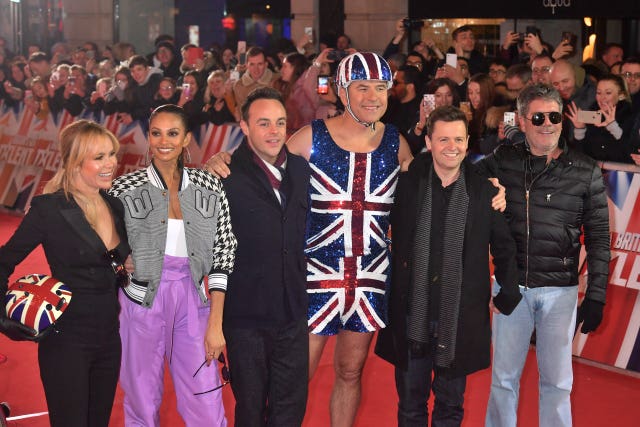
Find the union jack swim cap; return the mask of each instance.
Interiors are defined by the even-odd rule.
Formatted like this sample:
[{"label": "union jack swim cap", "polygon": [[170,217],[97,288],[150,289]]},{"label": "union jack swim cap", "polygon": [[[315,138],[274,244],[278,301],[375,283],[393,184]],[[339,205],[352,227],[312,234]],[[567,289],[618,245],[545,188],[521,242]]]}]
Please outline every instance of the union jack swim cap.
[{"label": "union jack swim cap", "polygon": [[337,83],[339,87],[347,88],[352,81],[375,80],[386,82],[388,90],[392,87],[393,81],[391,69],[385,59],[373,52],[357,52],[346,57],[339,63],[337,74]]},{"label": "union jack swim cap", "polygon": [[71,299],[72,293],[64,283],[47,275],[37,274],[31,274],[20,278],[9,287],[5,297],[6,312],[8,317],[33,329],[39,333],[55,323],[68,306]]}]

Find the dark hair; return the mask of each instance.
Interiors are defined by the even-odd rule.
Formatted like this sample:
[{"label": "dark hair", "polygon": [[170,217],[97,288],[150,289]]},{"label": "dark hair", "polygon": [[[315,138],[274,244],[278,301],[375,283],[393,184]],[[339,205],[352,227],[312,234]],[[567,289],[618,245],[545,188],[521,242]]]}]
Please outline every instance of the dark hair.
[{"label": "dark hair", "polygon": [[465,113],[458,108],[453,106],[442,106],[434,109],[429,116],[426,123],[427,133],[428,137],[431,138],[435,125],[435,123],[439,121],[448,122],[462,121],[465,125],[465,129],[468,134],[468,122]]},{"label": "dark hair", "polygon": [[154,41],[154,45],[157,46],[161,43],[164,42],[168,42],[173,46],[175,40],[173,36],[168,34],[162,34],[158,36],[157,36]]},{"label": "dark hair", "polygon": [[530,103],[535,100],[552,101],[556,103],[560,107],[560,111],[562,111],[563,102],[559,93],[557,90],[550,86],[542,84],[535,84],[524,88],[520,93],[517,99],[517,106],[519,117],[526,117],[528,113]]},{"label": "dark hair", "polygon": [[514,64],[509,67],[506,72],[505,78],[510,79],[514,77],[518,77],[525,85],[530,81],[531,77],[532,71],[530,66],[526,64]]},{"label": "dark hair", "polygon": [[243,121],[247,122],[249,118],[249,110],[252,103],[258,100],[263,99],[268,99],[275,100],[281,103],[284,109],[285,108],[284,101],[280,92],[275,89],[271,87],[259,87],[250,92],[241,107],[241,116]]},{"label": "dark hair", "polygon": [[396,71],[400,72],[400,71],[404,73],[404,81],[405,85],[413,84],[415,89],[416,94],[420,95],[423,91],[423,85],[421,76],[421,72],[415,67],[410,65],[406,65],[401,67]]},{"label": "dark hair", "polygon": [[489,61],[489,65],[496,65],[504,67],[505,69],[509,68],[509,62],[502,58],[498,57],[494,57]]},{"label": "dark hair", "polygon": [[293,67],[293,72],[290,81],[286,82],[281,77],[273,86],[282,93],[284,99],[288,99],[294,86],[299,78],[303,75],[305,71],[309,68],[310,64],[306,57],[298,52],[286,54],[283,62],[285,61]]},{"label": "dark hair", "polygon": [[247,52],[247,58],[250,58],[255,57],[261,55],[266,59],[267,54],[266,56],[265,50],[258,46],[254,46],[250,48],[249,48]]},{"label": "dark hair", "polygon": [[427,86],[425,93],[430,94],[434,94],[440,87],[447,86],[450,90],[452,94],[453,100],[453,105],[458,107],[460,100],[459,93],[457,88],[457,84],[449,78],[438,78],[431,80]]},{"label": "dark hair", "polygon": [[620,90],[620,91],[624,97],[624,101],[631,102],[631,99],[626,80],[622,76],[609,73],[603,75],[598,79],[598,83],[601,81],[610,81],[614,83]]},{"label": "dark hair", "polygon": [[[171,104],[164,104],[154,109],[151,113],[149,120],[149,129],[151,126],[151,124],[156,116],[163,113],[171,114],[179,118],[186,134],[190,132],[189,127],[189,118],[187,114],[183,108],[177,105]],[[184,163],[184,152],[185,148],[184,147],[178,159],[178,167],[183,169]]]},{"label": "dark hair", "polygon": [[206,85],[205,77],[204,77],[203,73],[200,72],[195,70],[191,70],[184,73],[183,77],[183,81],[184,81],[184,77],[189,76],[193,76],[198,86],[198,91],[196,92],[204,92],[204,89]]},{"label": "dark hair", "polygon": [[144,56],[140,55],[133,55],[129,60],[128,65],[129,69],[131,69],[135,66],[137,65],[141,65],[145,67],[145,68],[149,66],[148,62]]},{"label": "dark hair", "polygon": [[31,54],[28,59],[28,62],[37,62],[35,63],[49,61],[49,57],[48,56],[45,52],[39,51]]},{"label": "dark hair", "polygon": [[622,44],[613,42],[611,42],[605,44],[602,50],[602,52],[601,56],[603,56],[608,53],[610,49],[614,48],[618,48],[624,51],[624,48]]},{"label": "dark hair", "polygon": [[459,27],[452,32],[452,39],[456,41],[457,37],[460,33],[472,31],[472,27],[468,25],[464,25],[460,27]]}]

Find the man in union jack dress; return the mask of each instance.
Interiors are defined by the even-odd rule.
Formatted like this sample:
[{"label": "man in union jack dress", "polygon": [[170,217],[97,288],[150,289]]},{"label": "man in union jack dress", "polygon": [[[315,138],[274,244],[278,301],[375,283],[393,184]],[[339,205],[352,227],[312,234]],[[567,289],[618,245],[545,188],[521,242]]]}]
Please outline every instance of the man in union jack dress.
[{"label": "man in union jack dress", "polygon": [[360,398],[360,378],[374,332],[386,326],[385,291],[389,283],[390,261],[388,246],[389,212],[394,200],[394,193],[401,165],[412,159],[408,145],[395,127],[378,122],[387,108],[387,92],[392,84],[392,73],[386,61],[375,53],[356,52],[341,60],[337,73],[338,94],[346,109],[342,115],[325,120],[317,120],[291,137],[287,144],[289,150],[308,159],[312,170],[310,188],[311,205],[307,226],[306,256],[307,260],[307,283],[309,298],[310,360],[310,377],[314,373],[327,340],[331,335],[337,335],[335,355],[335,382],[330,405],[332,426],[352,425],[356,415]]}]

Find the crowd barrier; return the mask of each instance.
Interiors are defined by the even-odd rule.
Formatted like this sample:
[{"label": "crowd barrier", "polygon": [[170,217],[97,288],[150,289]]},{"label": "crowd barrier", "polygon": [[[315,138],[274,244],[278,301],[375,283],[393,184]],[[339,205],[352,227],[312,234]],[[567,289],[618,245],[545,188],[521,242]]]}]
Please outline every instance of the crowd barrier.
[{"label": "crowd barrier", "polygon": [[[147,165],[148,160],[147,124],[135,121],[127,125],[118,122],[115,115],[106,116],[102,113],[86,112],[74,118],[66,110],[57,115],[48,114],[45,119],[36,118],[32,111],[22,105],[11,107],[0,106],[0,205],[20,211],[25,209],[33,196],[40,193],[44,184],[50,179],[60,165],[60,156],[58,148],[58,134],[63,127],[76,120],[89,119],[102,124],[119,138],[121,146],[119,154],[118,175],[139,169]],[[194,130],[192,141],[188,147],[189,155],[187,159],[190,165],[199,165],[218,151],[227,151],[235,149],[243,139],[242,131],[237,124],[220,125],[205,124]]]},{"label": "crowd barrier", "polygon": [[[612,164],[603,164],[609,200],[611,248],[611,258],[609,283],[603,323],[596,333],[585,335],[577,332],[574,342],[574,355],[624,369],[640,371],[640,202],[638,195],[640,188],[640,169],[626,165]],[[43,185],[59,167],[60,157],[57,148],[57,139],[60,129],[74,120],[81,118],[89,118],[103,124],[117,136],[121,143],[119,175],[146,166],[147,141],[145,125],[136,121],[128,125],[119,124],[113,116],[96,116],[92,113],[86,113],[75,118],[64,112],[56,117],[50,115],[44,120],[37,119],[28,109],[20,107],[13,109],[0,106],[0,204],[15,210],[25,210],[33,196],[41,191]],[[240,128],[233,124],[219,126],[203,125],[194,132],[194,139],[189,147],[191,164],[198,165],[217,152],[235,149],[243,137]],[[583,253],[580,285],[583,292],[588,276]]]}]

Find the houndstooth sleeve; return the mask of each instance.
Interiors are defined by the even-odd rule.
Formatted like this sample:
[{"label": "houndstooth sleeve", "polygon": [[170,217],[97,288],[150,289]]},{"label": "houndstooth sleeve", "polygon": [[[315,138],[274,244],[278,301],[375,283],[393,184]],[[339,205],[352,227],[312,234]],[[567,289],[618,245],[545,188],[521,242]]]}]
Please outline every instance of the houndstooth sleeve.
[{"label": "houndstooth sleeve", "polygon": [[205,171],[197,170],[196,173],[200,179],[206,182],[207,187],[219,194],[218,202],[220,207],[217,219],[217,225],[216,238],[213,249],[213,260],[212,267],[209,273],[208,288],[210,292],[214,290],[222,291],[226,291],[228,275],[233,271],[237,241],[232,229],[229,204],[221,180]]}]

